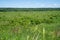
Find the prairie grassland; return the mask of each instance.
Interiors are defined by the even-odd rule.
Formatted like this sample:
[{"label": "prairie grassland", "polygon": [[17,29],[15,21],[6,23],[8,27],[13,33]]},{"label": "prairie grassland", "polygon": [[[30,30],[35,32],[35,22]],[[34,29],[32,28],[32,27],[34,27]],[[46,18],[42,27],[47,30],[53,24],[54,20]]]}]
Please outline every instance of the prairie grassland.
[{"label": "prairie grassland", "polygon": [[60,40],[60,34],[59,36],[60,32],[60,11],[22,11],[18,12],[0,12],[0,40]]}]

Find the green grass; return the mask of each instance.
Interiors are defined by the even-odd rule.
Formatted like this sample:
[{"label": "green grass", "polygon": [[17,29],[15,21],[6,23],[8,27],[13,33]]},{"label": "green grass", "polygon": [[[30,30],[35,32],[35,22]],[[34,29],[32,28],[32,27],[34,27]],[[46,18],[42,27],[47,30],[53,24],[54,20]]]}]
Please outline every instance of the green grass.
[{"label": "green grass", "polygon": [[[60,11],[21,11],[19,12],[0,12],[0,40],[60,40],[60,36],[58,32],[60,32],[60,28],[59,30],[60,26]],[[56,35],[56,33],[57,33],[57,34]]]}]

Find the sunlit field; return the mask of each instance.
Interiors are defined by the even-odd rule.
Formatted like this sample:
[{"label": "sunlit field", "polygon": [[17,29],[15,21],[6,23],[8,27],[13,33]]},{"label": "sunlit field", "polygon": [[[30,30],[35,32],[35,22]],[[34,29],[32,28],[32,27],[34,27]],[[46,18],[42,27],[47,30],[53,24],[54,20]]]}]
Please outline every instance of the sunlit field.
[{"label": "sunlit field", "polygon": [[19,11],[21,12],[17,11],[19,12],[0,12],[0,40],[60,40],[60,11]]}]

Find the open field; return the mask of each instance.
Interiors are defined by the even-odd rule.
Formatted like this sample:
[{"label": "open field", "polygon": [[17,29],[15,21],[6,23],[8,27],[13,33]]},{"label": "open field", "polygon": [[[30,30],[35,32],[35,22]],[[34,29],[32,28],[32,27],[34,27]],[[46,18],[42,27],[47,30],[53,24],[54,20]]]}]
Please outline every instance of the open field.
[{"label": "open field", "polygon": [[60,11],[21,11],[19,12],[0,12],[0,40],[60,40]]}]

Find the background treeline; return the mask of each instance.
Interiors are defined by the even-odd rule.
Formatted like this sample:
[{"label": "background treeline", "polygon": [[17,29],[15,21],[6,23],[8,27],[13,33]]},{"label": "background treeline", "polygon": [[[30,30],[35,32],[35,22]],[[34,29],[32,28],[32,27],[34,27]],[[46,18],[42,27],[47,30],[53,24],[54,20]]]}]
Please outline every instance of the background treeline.
[{"label": "background treeline", "polygon": [[12,11],[60,11],[60,8],[0,8],[0,12]]}]

